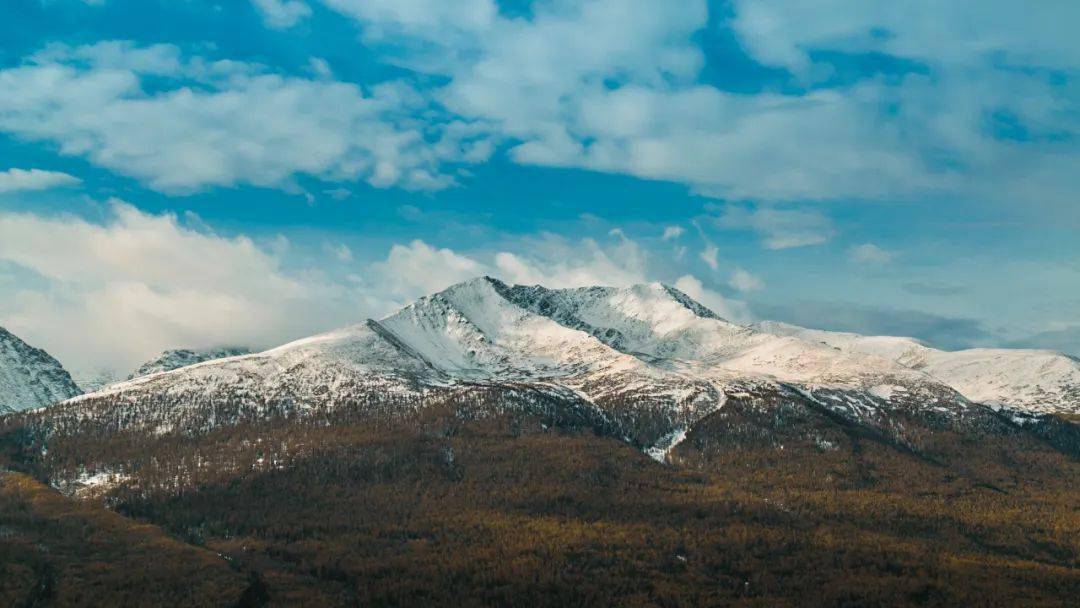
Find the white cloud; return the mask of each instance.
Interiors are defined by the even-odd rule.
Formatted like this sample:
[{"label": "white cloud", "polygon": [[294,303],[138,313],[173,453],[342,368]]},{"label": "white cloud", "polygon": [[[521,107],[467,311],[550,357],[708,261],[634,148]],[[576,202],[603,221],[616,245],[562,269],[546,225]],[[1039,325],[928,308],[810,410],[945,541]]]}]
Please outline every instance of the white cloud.
[{"label": "white cloud", "polygon": [[764,247],[768,249],[784,249],[821,244],[835,236],[835,228],[827,217],[815,211],[804,209],[784,209],[769,207],[754,208],[737,205],[727,205],[721,208],[721,214],[714,219],[715,224],[720,228],[736,230],[751,230],[758,234]]},{"label": "white cloud", "polygon": [[333,71],[328,62],[322,58],[312,57],[309,60],[308,65],[311,72],[316,76],[322,78],[333,78]]},{"label": "white cloud", "polygon": [[365,31],[365,36],[370,40],[382,40],[395,36],[408,35],[428,40],[437,39],[444,41],[462,41],[462,33],[473,33],[483,31],[490,27],[496,19],[498,8],[493,0],[462,0],[452,3],[435,0],[323,0],[324,4],[331,8],[365,23],[370,29]]},{"label": "white cloud", "polygon": [[[419,72],[417,88],[394,82],[368,90],[334,79],[324,63],[312,62],[315,80],[282,76],[248,63],[185,58],[175,46],[108,43],[76,48],[54,47],[0,73],[0,88],[15,92],[0,99],[0,130],[22,139],[55,143],[64,154],[76,155],[169,192],[241,184],[286,187],[296,174],[338,181],[365,180],[377,186],[430,190],[451,185],[456,164],[484,162],[500,142],[512,145],[507,154],[518,163],[581,168],[684,183],[706,196],[772,202],[849,199],[897,200],[927,196],[1048,205],[1071,205],[1075,191],[1080,121],[1074,107],[1080,51],[1069,28],[1079,10],[1065,2],[1033,11],[1005,2],[943,4],[918,0],[920,19],[880,3],[837,0],[811,8],[785,0],[735,2],[729,26],[752,58],[823,86],[789,92],[734,93],[700,82],[705,58],[698,40],[710,21],[705,0],[665,3],[642,0],[592,0],[531,3],[528,17],[501,14],[495,0],[321,0],[328,8],[357,21],[363,43],[385,61]],[[877,52],[910,62],[919,69],[828,84],[836,71],[822,58]],[[310,12],[309,3],[298,0],[253,0],[272,26],[285,28]],[[999,137],[995,121],[1014,126],[1024,137]],[[431,89],[429,74],[447,84]]]},{"label": "white cloud", "polygon": [[[111,201],[107,217],[100,223],[72,216],[0,212],[0,324],[42,346],[75,370],[111,368],[124,372],[166,348],[245,344],[259,349],[371,317],[379,317],[417,297],[438,291],[454,283],[489,273],[513,283],[542,284],[553,288],[598,285],[625,286],[652,280],[648,251],[626,236],[602,244],[590,239],[572,241],[549,234],[520,240],[514,250],[463,253],[417,240],[392,245],[383,260],[361,265],[352,260],[352,250],[326,242],[307,253],[323,253],[319,259],[305,259],[304,249],[279,236],[260,244],[244,236],[218,236],[196,218],[148,214],[119,201]],[[708,288],[688,274],[675,284],[724,316],[737,321],[748,318],[745,305]],[[328,258],[351,262],[330,276]]]},{"label": "white cloud", "polygon": [[864,243],[859,245],[853,246],[848,250],[849,257],[854,261],[861,263],[876,264],[883,264],[892,261],[892,253],[883,249],[872,243]]},{"label": "white cloud", "polygon": [[351,249],[347,245],[343,243],[335,245],[328,243],[324,243],[323,251],[343,263],[347,263],[353,261],[353,254]]},{"label": "white cloud", "polygon": [[691,275],[684,275],[676,280],[674,287],[706,306],[727,320],[737,323],[747,323],[753,320],[744,302],[726,298],[718,292],[706,288],[700,280]]},{"label": "white cloud", "polygon": [[0,194],[10,192],[42,190],[65,186],[70,186],[80,183],[79,179],[66,173],[36,169],[28,169],[12,168],[5,171],[0,171]]},{"label": "white cloud", "polygon": [[623,235],[614,244],[602,245],[591,238],[573,242],[550,233],[521,240],[516,251],[496,251],[470,255],[447,248],[438,248],[420,240],[392,246],[386,259],[372,265],[368,286],[394,295],[402,303],[417,297],[441,290],[455,283],[482,275],[492,275],[513,284],[542,285],[552,288],[565,288],[598,285],[626,286],[649,281],[648,254],[638,243]]},{"label": "white cloud", "polygon": [[[1080,156],[1076,135],[1080,127],[1072,102],[1077,96],[1076,78],[1058,78],[1045,70],[1076,71],[1080,55],[1068,24],[1075,22],[1077,9],[1062,2],[1035,12],[1008,2],[942,4],[920,0],[916,14],[883,4],[841,0],[811,7],[784,0],[734,3],[732,29],[757,61],[791,70],[800,78],[817,82],[834,75],[831,67],[811,57],[811,52],[890,54],[922,65],[899,76],[868,75],[857,81],[789,93],[734,93],[698,82],[704,59],[697,38],[709,21],[704,0],[673,3],[615,0],[533,3],[528,18],[501,16],[493,0],[470,0],[460,12],[432,0],[403,1],[323,0],[329,6],[359,21],[365,40],[386,51],[391,62],[450,78],[436,96],[453,113],[488,124],[497,138],[517,142],[509,155],[519,163],[582,168],[686,183],[702,194],[736,200],[789,201],[852,199],[908,199],[933,194],[1012,203],[1017,199],[1069,203],[1077,185],[1070,168]],[[987,118],[1002,113],[1036,135],[1026,142],[996,138]]]},{"label": "white cloud", "polygon": [[511,283],[538,284],[554,288],[566,288],[592,285],[625,286],[648,281],[647,252],[634,241],[624,237],[615,244],[605,248],[591,238],[573,242],[548,233],[539,239],[528,239],[521,249],[529,253],[498,252],[494,257],[495,274]]},{"label": "white cloud", "polygon": [[719,250],[716,246],[710,243],[707,243],[703,250],[699,254],[700,259],[706,263],[713,271],[717,271],[719,268],[719,264],[718,260]]},{"label": "white cloud", "polygon": [[[1080,8],[1075,3],[1061,2],[1037,11],[1007,0],[960,0],[944,3],[927,0],[913,0],[902,7],[856,0],[830,0],[826,6],[807,4],[792,0],[736,0],[733,26],[752,55],[764,63],[805,72],[810,69],[812,51],[825,48],[855,53],[874,52],[951,65],[970,65],[993,57],[1007,65],[1031,65],[1052,68],[1075,69],[1080,60],[1080,49],[1070,25],[1080,19]],[[912,18],[914,14],[928,18]]]},{"label": "white cloud", "polygon": [[[365,90],[353,84],[324,79],[312,80],[269,73],[262,66],[237,62],[184,59],[177,48],[166,45],[139,48],[128,43],[105,43],[83,47],[52,46],[20,66],[0,70],[0,90],[9,91],[0,98],[0,130],[21,139],[56,143],[62,154],[84,157],[103,167],[142,180],[157,190],[182,193],[210,186],[254,185],[288,187],[294,175],[305,174],[329,180],[363,180],[377,187],[397,186],[418,190],[440,189],[454,182],[442,169],[443,163],[476,162],[490,153],[473,128],[461,123],[427,124],[412,117],[429,103],[410,88],[399,83],[387,83]],[[159,78],[152,89],[144,81],[150,77]]]},{"label": "white cloud", "polygon": [[441,290],[455,283],[485,274],[488,270],[485,265],[477,261],[456,253],[449,248],[436,248],[420,240],[414,240],[407,245],[396,244],[392,246],[387,258],[373,266],[373,270],[378,279],[377,283],[387,288],[388,292],[406,300]]},{"label": "white cloud", "polygon": [[729,279],[728,284],[734,289],[741,292],[747,292],[760,290],[764,288],[765,284],[761,279],[741,268],[736,268]]},{"label": "white cloud", "polygon": [[664,241],[677,239],[685,233],[685,229],[681,226],[671,226],[665,226],[662,237]]},{"label": "white cloud", "polygon": [[0,213],[0,261],[21,280],[4,288],[0,303],[0,315],[13,332],[27,334],[70,365],[89,367],[113,365],[122,371],[164,348],[229,343],[264,345],[322,326],[312,304],[328,294],[320,285],[302,282],[283,273],[276,258],[245,237],[224,238],[186,228],[176,217],[149,215],[116,201],[104,225],[68,216],[46,217],[32,214]]},{"label": "white cloud", "polygon": [[265,24],[269,27],[275,29],[286,29],[292,27],[302,20],[311,15],[311,9],[306,3],[300,0],[251,0],[260,13]]}]

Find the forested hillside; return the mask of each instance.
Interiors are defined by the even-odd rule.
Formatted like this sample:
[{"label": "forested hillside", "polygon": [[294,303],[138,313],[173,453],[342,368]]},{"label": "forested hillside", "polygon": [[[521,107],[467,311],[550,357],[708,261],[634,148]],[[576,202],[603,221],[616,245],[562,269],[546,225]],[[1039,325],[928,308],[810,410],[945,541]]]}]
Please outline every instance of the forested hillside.
[{"label": "forested hillside", "polygon": [[[267,605],[629,605],[652,606],[747,605],[993,605],[1068,606],[1080,591],[1080,468],[1075,459],[1029,437],[1008,445],[958,442],[932,460],[873,436],[840,433],[820,443],[773,445],[750,439],[717,442],[704,426],[673,451],[674,466],[659,464],[627,444],[581,425],[551,426],[551,420],[526,413],[463,418],[448,408],[405,423],[346,417],[307,422],[280,418],[216,429],[203,435],[77,437],[53,443],[46,458],[26,451],[25,429],[9,422],[2,435],[6,465],[53,482],[76,461],[111,463],[121,482],[93,487],[67,486],[79,505],[18,473],[4,476],[4,592],[18,605],[40,597],[43,572],[51,590],[82,589],[87,602],[106,606],[122,596],[147,605],[164,600],[191,605],[246,601]],[[144,545],[126,538],[156,533],[157,525],[172,537],[152,536],[170,552],[147,561]],[[32,605],[61,605],[73,596],[50,591],[52,599]],[[163,576],[162,583],[144,584],[148,576]]]}]

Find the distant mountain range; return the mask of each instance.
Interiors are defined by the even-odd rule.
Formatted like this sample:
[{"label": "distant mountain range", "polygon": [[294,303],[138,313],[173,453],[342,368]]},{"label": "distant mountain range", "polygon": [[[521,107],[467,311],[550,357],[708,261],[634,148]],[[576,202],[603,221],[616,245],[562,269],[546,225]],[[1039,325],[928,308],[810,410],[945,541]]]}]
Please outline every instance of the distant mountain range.
[{"label": "distant mountain range", "polygon": [[981,348],[956,351],[944,351],[932,348],[912,338],[881,336],[863,336],[858,334],[813,330],[777,322],[764,322],[751,326],[761,331],[825,344],[846,353],[881,357],[927,374],[957,390],[972,401],[995,406],[1017,408],[1027,411],[1076,414],[1080,412],[1080,361],[1073,357],[1048,350]]},{"label": "distant mountain range", "polygon": [[660,284],[564,289],[511,285],[482,276],[417,300],[393,314],[256,353],[169,351],[125,380],[81,396],[55,359],[0,333],[8,410],[41,407],[0,416],[0,532],[14,549],[0,553],[0,569],[19,576],[0,588],[0,604],[29,605],[53,589],[75,603],[93,596],[100,605],[462,605],[603,605],[1066,605],[1076,590],[1075,507],[1080,490],[1078,361],[1048,351],[981,349],[945,353],[910,339],[824,332],[777,323],[735,325],[675,288]]},{"label": "distant mountain range", "polygon": [[1044,414],[1080,414],[1080,361],[1047,351],[997,350],[937,351],[908,338],[872,337],[817,331],[772,322],[746,326],[730,323],[677,289],[657,283],[623,288],[593,287],[565,289],[510,285],[485,277],[461,283],[412,303],[391,316],[304,339],[265,352],[245,355],[240,348],[208,352],[170,351],[141,367],[131,379],[57,405],[44,418],[60,426],[104,424],[116,428],[193,433],[259,416],[310,414],[358,404],[381,413],[455,400],[488,398],[500,408],[543,408],[619,436],[662,460],[703,419],[729,405],[764,396],[795,401],[911,445],[920,426],[992,427],[1005,419],[1028,425]]}]

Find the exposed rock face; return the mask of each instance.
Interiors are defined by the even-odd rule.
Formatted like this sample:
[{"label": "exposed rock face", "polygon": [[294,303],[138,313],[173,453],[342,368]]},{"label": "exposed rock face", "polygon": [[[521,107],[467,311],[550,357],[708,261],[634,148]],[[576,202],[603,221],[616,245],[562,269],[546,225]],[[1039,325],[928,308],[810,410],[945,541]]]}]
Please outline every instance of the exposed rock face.
[{"label": "exposed rock face", "polygon": [[82,393],[59,362],[43,350],[30,346],[0,326],[0,414],[35,408],[61,401]]}]

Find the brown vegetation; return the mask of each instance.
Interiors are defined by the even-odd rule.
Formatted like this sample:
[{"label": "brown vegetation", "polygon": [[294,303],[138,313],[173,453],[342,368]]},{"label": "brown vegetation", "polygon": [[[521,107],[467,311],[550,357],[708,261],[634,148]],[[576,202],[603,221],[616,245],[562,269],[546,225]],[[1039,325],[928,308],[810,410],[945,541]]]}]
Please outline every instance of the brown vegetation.
[{"label": "brown vegetation", "polygon": [[235,603],[249,585],[244,574],[231,567],[225,559],[208,550],[195,547],[172,538],[156,526],[135,522],[97,506],[77,503],[23,474],[0,471],[0,605],[16,607],[45,606],[158,606],[170,604],[190,606],[221,606]]},{"label": "brown vegetation", "polygon": [[[72,474],[76,467],[123,469],[134,477],[98,499],[128,519],[94,506],[76,504],[36,484],[35,491],[118,534],[157,534],[145,521],[160,526],[176,537],[157,561],[146,559],[138,542],[112,552],[82,546],[83,527],[50,528],[52,547],[26,562],[19,550],[4,549],[1,568],[23,583],[5,583],[5,597],[25,597],[46,568],[59,589],[81,589],[100,606],[115,603],[117,588],[147,604],[164,597],[187,605],[232,603],[246,590],[245,601],[274,605],[803,606],[980,605],[1071,606],[1080,588],[1080,464],[1036,442],[967,444],[959,437],[933,461],[873,438],[834,432],[821,441],[721,442],[716,434],[731,431],[702,425],[673,455],[680,466],[658,465],[627,444],[583,430],[556,430],[524,415],[462,421],[449,415],[431,416],[405,425],[370,421],[273,421],[222,428],[198,437],[124,435],[51,441],[47,458],[28,458],[7,433],[9,462],[44,479]],[[30,497],[7,489],[1,527]],[[232,571],[214,554],[229,556]],[[147,573],[128,567],[145,561]],[[143,584],[160,575],[167,583]]]}]

